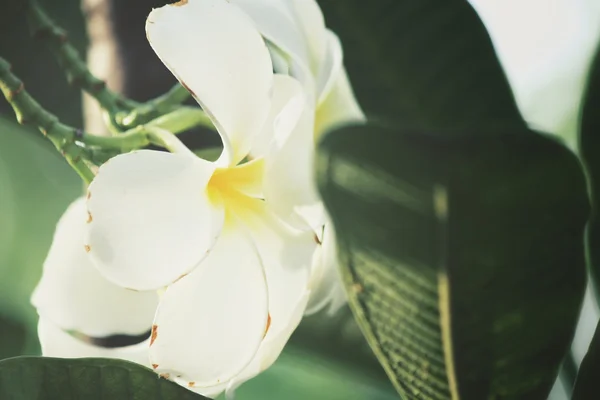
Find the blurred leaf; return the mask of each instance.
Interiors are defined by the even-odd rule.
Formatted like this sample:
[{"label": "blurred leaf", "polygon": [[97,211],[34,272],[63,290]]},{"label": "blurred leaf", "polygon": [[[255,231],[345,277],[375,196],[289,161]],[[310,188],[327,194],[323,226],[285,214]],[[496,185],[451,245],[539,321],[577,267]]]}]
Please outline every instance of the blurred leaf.
[{"label": "blurred leaf", "polygon": [[0,398],[10,400],[27,400],[84,399],[88,400],[101,399],[122,400],[139,399],[150,400],[154,399],[169,400],[206,399],[168,380],[160,378],[151,370],[134,363],[120,360],[84,358],[80,359],[63,359],[40,357],[20,357],[6,360],[0,362]]},{"label": "blurred leaf", "polygon": [[596,293],[596,299],[600,301],[600,220],[598,214],[600,210],[600,98],[600,46],[590,71],[587,89],[583,104],[580,134],[580,151],[587,173],[590,185],[592,204],[592,213],[586,238],[590,264],[589,266],[593,285]]},{"label": "blurred leaf", "polygon": [[600,322],[596,328],[594,335],[587,352],[580,366],[571,400],[588,400],[597,398],[599,390],[598,385],[598,371],[600,371]]},{"label": "blurred leaf", "polygon": [[345,127],[328,135],[321,144],[317,161],[320,190],[336,227],[343,275],[352,308],[364,332],[398,391],[408,399],[474,399],[546,399],[574,333],[585,284],[583,233],[589,209],[584,178],[576,157],[559,143],[529,131],[512,134],[449,138],[367,126]]},{"label": "blurred leaf", "polygon": [[41,275],[42,265],[51,242],[56,223],[68,204],[83,192],[81,181],[55,149],[44,146],[25,129],[12,120],[0,117],[0,313],[14,321],[25,324],[28,328],[28,336],[36,337],[37,315],[29,300],[32,291]]},{"label": "blurred leaf", "polygon": [[[383,380],[371,376],[358,369],[353,365],[331,358],[329,354],[324,354],[319,352],[307,351],[305,346],[301,347],[288,344],[283,353],[271,368],[245,383],[235,392],[235,399],[246,400],[398,400],[398,395],[387,379]],[[225,400],[225,396],[221,395],[217,398]]]},{"label": "blurred leaf", "polygon": [[327,25],[340,37],[344,50],[344,61],[359,102],[368,115],[393,119],[407,126],[433,130],[461,129],[471,127],[524,128],[525,124],[518,110],[510,88],[496,56],[487,32],[479,18],[468,2],[463,0],[382,0],[366,3],[361,0],[319,0]]}]

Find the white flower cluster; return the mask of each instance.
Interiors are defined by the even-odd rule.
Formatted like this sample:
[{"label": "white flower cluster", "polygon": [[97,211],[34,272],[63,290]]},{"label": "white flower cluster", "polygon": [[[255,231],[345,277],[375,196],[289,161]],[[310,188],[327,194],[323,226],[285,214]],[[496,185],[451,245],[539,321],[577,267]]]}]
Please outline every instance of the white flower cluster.
[{"label": "white flower cluster", "polygon": [[[96,356],[125,358],[153,367],[160,375],[204,395],[215,396],[225,390],[231,393],[237,386],[272,365],[304,315],[329,306],[332,312],[346,301],[336,272],[335,239],[315,187],[312,168],[316,140],[332,125],[363,119],[342,65],[342,49],[336,35],[325,28],[322,13],[314,0],[186,0],[151,11],[146,24],[147,37],[156,54],[209,114],[222,139],[224,150],[216,162],[208,162],[185,150],[172,153],[144,150],[119,155],[101,166],[85,197],[75,201],[59,222],[42,277],[32,299],[40,316],[39,333],[44,355],[66,357]],[[140,335],[149,330],[152,334],[144,343],[118,348],[102,348],[80,340],[72,332],[92,337],[104,337],[116,334]]]}]

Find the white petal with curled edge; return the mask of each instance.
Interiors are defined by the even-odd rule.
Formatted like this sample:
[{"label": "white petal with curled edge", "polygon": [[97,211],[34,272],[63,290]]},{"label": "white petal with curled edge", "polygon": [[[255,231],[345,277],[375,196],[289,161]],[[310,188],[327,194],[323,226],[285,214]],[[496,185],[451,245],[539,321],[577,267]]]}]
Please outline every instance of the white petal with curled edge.
[{"label": "white petal with curled edge", "polygon": [[[275,124],[275,135],[277,139],[265,157],[264,195],[269,206],[281,219],[299,229],[307,229],[323,225],[322,212],[311,212],[322,207],[313,177],[314,137],[313,139],[314,111],[310,103],[305,101],[302,113],[294,126],[290,130],[290,119],[282,118]],[[279,140],[279,131],[293,131],[283,140]],[[304,214],[304,210],[312,211]]]},{"label": "white petal with curled edge", "polygon": [[32,296],[32,301],[39,315],[66,330],[74,330],[90,336],[101,337],[116,334],[138,335],[150,329],[158,301],[158,295],[153,292],[137,292],[125,289],[108,281],[97,271],[84,248],[84,236],[87,214],[83,196],[71,204],[58,223],[50,250],[45,262],[42,277]]},{"label": "white petal with curled edge", "polygon": [[256,354],[266,330],[269,306],[266,280],[260,258],[254,245],[242,227],[228,219],[222,235],[211,253],[194,272],[171,285],[162,297],[157,311],[150,349],[150,358],[157,372],[170,374],[177,377],[194,387],[211,387],[227,381],[244,369]]},{"label": "white petal with curled edge", "polygon": [[290,4],[293,10],[297,20],[305,36],[311,59],[311,68],[315,76],[319,76],[319,71],[324,59],[327,45],[326,40],[326,31],[324,18],[319,6],[315,0],[291,0]]},{"label": "white petal with curled edge", "polygon": [[264,265],[268,287],[270,319],[268,333],[276,335],[280,332],[287,329],[293,316],[293,312],[308,290],[309,280],[312,261],[317,245],[313,233],[294,229],[286,225],[269,211],[264,201],[252,199],[246,202],[244,209],[239,210],[238,217],[247,228],[258,250]]},{"label": "white petal with curled edge", "polygon": [[103,276],[121,286],[139,290],[157,289],[166,286],[193,269],[206,255],[219,235],[224,219],[223,210],[213,203],[207,193],[206,186],[215,168],[213,164],[192,156],[145,150],[118,155],[100,167],[98,174],[89,187],[87,204],[91,219],[87,226],[86,250]]},{"label": "white petal with curled edge", "polygon": [[345,124],[361,122],[366,119],[353,93],[346,71],[342,68],[337,77],[333,86],[323,101],[317,109],[315,117],[315,141],[318,142],[322,134],[335,127]]},{"label": "white petal with curled edge", "polygon": [[106,348],[87,343],[75,337],[55,326],[52,322],[48,321],[41,317],[38,323],[38,333],[43,355],[48,357],[71,358],[96,357],[121,359],[131,361],[145,366],[149,366],[148,349],[148,340],[134,345],[117,348]]},{"label": "white petal with curled edge", "polygon": [[332,31],[326,30],[327,44],[327,50],[320,69],[317,82],[317,93],[318,99],[317,104],[321,104],[329,94],[336,82],[342,68],[343,53],[341,44],[339,38]]},{"label": "white petal with curled edge", "polygon": [[289,322],[285,329],[275,333],[267,334],[259,350],[251,364],[233,379],[230,382],[226,390],[226,400],[233,400],[235,391],[240,385],[264,371],[272,365],[280,355],[292,334],[300,322],[309,297],[309,292],[307,291],[297,304],[295,309],[291,313],[289,317]]},{"label": "white petal with curled edge", "polygon": [[270,108],[270,92],[272,85],[272,67],[268,49],[252,21],[239,7],[224,0],[191,0],[161,7],[152,11],[148,17],[146,24],[147,37],[154,51],[171,71],[190,91],[213,120],[223,140],[224,150],[218,161],[218,165],[235,165],[247,155],[254,138],[261,130]]},{"label": "white petal with curled edge", "polygon": [[324,229],[322,244],[315,255],[310,283],[311,293],[310,298],[304,315],[314,314],[329,305],[328,313],[332,314],[338,311],[347,301],[345,291],[341,277],[338,270],[338,263],[335,233],[332,224],[328,221]]},{"label": "white petal with curled edge", "polygon": [[310,66],[309,51],[302,27],[298,25],[293,9],[286,0],[231,0],[231,2],[239,6],[252,19],[262,36],[274,44],[285,53],[306,65],[308,67]]},{"label": "white petal with curled edge", "polygon": [[240,220],[245,224],[257,246],[265,267],[269,293],[269,312],[270,318],[266,335],[256,355],[252,361],[241,373],[234,377],[227,389],[227,394],[229,399],[240,384],[257,375],[273,364],[280,354],[292,334],[300,322],[310,294],[308,287],[311,262],[317,246],[312,232],[304,232],[293,229],[285,225],[272,214],[268,210],[264,203],[258,200],[253,200],[247,204],[245,211],[239,215]]},{"label": "white petal with curled edge", "polygon": [[[275,121],[278,121],[278,141],[285,141],[297,123],[304,105],[304,95],[301,84],[295,79],[289,76],[277,74],[274,77],[274,87],[270,113],[261,132],[256,138],[251,150],[250,155],[255,158],[265,155],[271,147],[275,139]],[[285,120],[286,126],[282,126],[283,120]]]}]

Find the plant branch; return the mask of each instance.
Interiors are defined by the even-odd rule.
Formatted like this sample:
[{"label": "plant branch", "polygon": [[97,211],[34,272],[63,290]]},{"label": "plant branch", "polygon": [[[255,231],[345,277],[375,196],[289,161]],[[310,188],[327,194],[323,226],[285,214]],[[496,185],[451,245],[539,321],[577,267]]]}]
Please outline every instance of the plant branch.
[{"label": "plant branch", "polygon": [[158,145],[170,150],[176,147],[180,150],[180,146],[173,144],[173,139],[165,140],[166,134],[177,134],[200,125],[215,129],[209,117],[198,107],[182,107],[142,125],[130,129],[123,133],[109,137],[91,134],[75,128],[60,123],[57,117],[46,110],[29,95],[25,89],[23,82],[11,72],[10,64],[0,57],[0,89],[13,108],[19,124],[31,124],[40,130],[56,147],[83,178],[88,182],[93,178],[93,174],[85,162],[100,163],[117,154],[153,144]]},{"label": "plant branch", "polygon": [[109,125],[113,131],[123,131],[138,125],[147,123],[153,119],[170,112],[189,98],[190,94],[183,86],[177,84],[166,93],[145,103],[139,103],[126,98],[108,89],[104,81],[94,76],[89,70],[85,62],[74,47],[69,43],[67,32],[58,26],[45,12],[36,0],[27,0],[27,14],[32,35],[44,41],[55,56],[61,67],[65,70],[67,81],[71,84],[79,87],[96,99],[102,108],[108,115]]},{"label": "plant branch", "polygon": [[176,84],[166,93],[135,108],[121,117],[118,118],[123,126],[129,128],[137,125],[146,123],[151,120],[159,116],[169,113],[184,102],[190,97],[190,93],[181,84]]},{"label": "plant branch", "polygon": [[69,83],[79,87],[95,98],[106,112],[113,118],[119,111],[130,110],[137,106],[137,103],[125,99],[107,88],[105,82],[92,75],[88,69],[85,62],[68,40],[67,32],[58,26],[54,22],[43,10],[35,0],[27,0],[27,15],[31,32],[33,36],[44,41],[55,56],[66,74]]},{"label": "plant branch", "polygon": [[0,57],[0,90],[14,109],[17,119],[20,124],[31,124],[41,131],[55,146],[60,153],[64,156],[67,161],[86,183],[90,183],[94,176],[94,174],[86,162],[84,152],[81,146],[76,143],[76,139],[80,132],[59,122],[58,118],[44,109],[26,92],[23,82],[11,73],[11,68],[9,63]]}]

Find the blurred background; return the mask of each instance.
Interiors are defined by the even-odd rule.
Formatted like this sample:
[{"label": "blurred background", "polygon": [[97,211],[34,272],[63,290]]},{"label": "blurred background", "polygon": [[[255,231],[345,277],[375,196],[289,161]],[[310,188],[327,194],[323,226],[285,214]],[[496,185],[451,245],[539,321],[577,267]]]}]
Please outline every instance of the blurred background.
[{"label": "blurred background", "polygon": [[[83,193],[82,182],[47,140],[36,131],[17,124],[12,109],[0,98],[0,359],[22,355],[40,355],[37,333],[37,314],[28,299],[40,276],[43,262],[50,245],[55,224],[70,202]],[[305,320],[276,364],[267,372],[244,385],[238,392],[238,399],[310,399],[381,400],[398,398],[394,390],[363,339],[348,310],[344,309],[333,318],[318,315]],[[69,32],[70,41],[90,62],[91,68],[96,75],[106,80],[110,88],[136,100],[147,100],[163,93],[174,84],[175,80],[153,53],[146,40],[144,29],[145,19],[151,8],[162,5],[165,1],[145,0],[85,0],[81,3],[73,0],[40,1],[54,20]],[[18,2],[2,2],[0,6],[0,55],[12,64],[14,72],[25,82],[27,89],[41,104],[67,124],[97,133],[104,130],[97,108],[76,88],[70,87],[49,50],[42,44],[30,37],[22,4]],[[187,138],[199,146],[218,143],[219,139],[204,132],[189,132]]]}]

